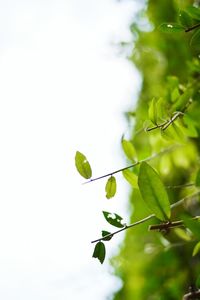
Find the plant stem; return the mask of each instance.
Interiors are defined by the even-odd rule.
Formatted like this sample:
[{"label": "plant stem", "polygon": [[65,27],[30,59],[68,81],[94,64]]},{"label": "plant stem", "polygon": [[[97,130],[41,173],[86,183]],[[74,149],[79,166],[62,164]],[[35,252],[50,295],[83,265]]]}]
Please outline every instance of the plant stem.
[{"label": "plant stem", "polygon": [[134,167],[142,163],[142,162],[146,162],[151,160],[159,156],[169,152],[173,150],[175,148],[181,145],[174,145],[176,146],[171,146],[149,157],[142,160],[138,161],[133,164],[114,171],[106,174],[89,180],[84,183],[85,184],[102,179],[106,177],[107,177],[111,176],[115,174],[123,171]]},{"label": "plant stem", "polygon": [[[144,223],[149,220],[156,216],[154,215],[156,214],[152,214],[144,218],[129,225],[126,225],[122,228],[114,232],[92,241],[90,242],[93,243],[94,243],[105,240],[107,238],[111,238],[116,234],[125,230],[136,226],[140,224]],[[171,208],[172,209],[173,209],[182,204],[189,199],[191,199],[196,196],[200,194],[200,191],[194,193],[183,198],[178,201],[170,206]],[[182,221],[178,221],[176,222],[180,222]]]},{"label": "plant stem", "polygon": [[195,25],[186,29],[185,28],[185,32],[189,32],[199,27],[200,27],[200,23],[199,23]]}]

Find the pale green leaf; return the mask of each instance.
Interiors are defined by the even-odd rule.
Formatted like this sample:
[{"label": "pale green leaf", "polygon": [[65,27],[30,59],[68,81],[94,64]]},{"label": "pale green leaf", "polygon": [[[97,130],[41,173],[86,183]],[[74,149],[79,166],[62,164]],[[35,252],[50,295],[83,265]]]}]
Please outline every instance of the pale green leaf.
[{"label": "pale green leaf", "polygon": [[157,113],[156,100],[157,99],[153,98],[149,106],[148,114],[149,118],[152,122],[153,124],[157,125]]},{"label": "pale green leaf", "polygon": [[92,174],[91,166],[90,165],[87,159],[84,154],[80,153],[82,152],[77,151],[75,157],[75,165],[77,170],[81,176],[87,179],[91,178]]},{"label": "pale green leaf", "polygon": [[163,220],[167,220],[169,219],[171,214],[170,205],[167,192],[166,191],[164,185],[161,180],[157,172],[149,165],[145,162],[142,162],[140,168],[138,179],[138,185],[142,196],[145,202],[150,209],[155,215],[158,219]]},{"label": "pale green leaf", "polygon": [[193,256],[197,255],[200,251],[200,242],[198,242],[193,249],[193,251],[192,256]]},{"label": "pale green leaf", "polygon": [[116,180],[114,176],[111,176],[107,181],[105,188],[106,194],[106,198],[109,199],[115,196],[116,192],[117,186]]},{"label": "pale green leaf", "polygon": [[121,142],[123,150],[128,159],[132,160],[130,161],[135,161],[136,157],[136,152],[134,147],[132,143],[129,141],[125,139],[122,139]]},{"label": "pale green leaf", "polygon": [[122,173],[124,177],[129,183],[132,187],[138,189],[138,176],[136,175],[128,169],[124,170],[123,169]]}]

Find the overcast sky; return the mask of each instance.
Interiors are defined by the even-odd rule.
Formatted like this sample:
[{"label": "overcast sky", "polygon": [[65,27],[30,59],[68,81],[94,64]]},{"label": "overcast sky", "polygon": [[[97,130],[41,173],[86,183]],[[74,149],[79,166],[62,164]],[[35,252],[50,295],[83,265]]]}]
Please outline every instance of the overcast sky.
[{"label": "overcast sky", "polygon": [[[105,200],[104,181],[82,186],[83,181],[74,168],[74,157],[76,150],[83,152],[91,162],[94,176],[104,174],[125,164],[120,151],[120,138],[123,133],[128,134],[128,126],[123,115],[132,105],[139,86],[139,81],[133,68],[123,57],[118,57],[115,45],[118,41],[130,39],[128,25],[137,6],[131,1],[119,2],[112,0],[17,0],[0,0],[0,164],[1,198],[0,221],[0,298],[6,300],[47,300],[61,300],[65,299],[82,300],[102,300],[120,286],[120,282],[109,274],[108,258],[103,266],[96,260],[91,258],[93,247],[90,243],[91,239],[97,238],[102,229],[112,230],[103,219],[101,211],[105,210],[127,215],[126,208],[128,189],[119,176],[118,193],[115,199]],[[118,243],[122,240],[122,235],[108,244],[108,254],[116,253]]]}]

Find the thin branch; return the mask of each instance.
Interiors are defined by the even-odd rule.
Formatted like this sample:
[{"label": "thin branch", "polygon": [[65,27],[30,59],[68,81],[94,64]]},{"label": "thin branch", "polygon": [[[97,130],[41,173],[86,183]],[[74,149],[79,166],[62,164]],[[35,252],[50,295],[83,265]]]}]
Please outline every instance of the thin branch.
[{"label": "thin branch", "polygon": [[134,167],[142,163],[142,162],[146,162],[151,160],[159,156],[169,152],[173,150],[175,148],[179,146],[181,146],[177,144],[177,145],[174,146],[174,145],[167,148],[163,150],[162,150],[158,153],[156,153],[149,157],[142,160],[138,161],[133,164],[126,167],[121,168],[112,172],[106,174],[89,180],[84,183],[85,184],[90,183],[94,181],[96,181],[104,178],[107,177],[111,176],[115,174],[123,171]]},{"label": "thin branch", "polygon": [[[164,223],[152,225],[149,226],[149,230],[159,230],[157,231],[167,230],[171,228],[177,227],[181,227],[184,226],[184,221],[182,220],[178,220],[180,221],[176,221]],[[198,220],[200,217],[200,216],[196,216],[190,219],[194,220]]]},{"label": "thin branch", "polygon": [[186,33],[191,31],[199,27],[200,27],[200,23],[199,23],[195,25],[186,29],[185,30]]},{"label": "thin branch", "polygon": [[184,113],[187,109],[190,104],[192,103],[192,99],[189,99],[189,100],[181,111],[174,112],[173,116],[168,120],[167,119],[164,123],[158,124],[156,126],[148,128],[146,128],[146,131],[151,131],[159,128],[164,131],[165,130],[174,122],[175,122],[175,120],[184,115]]},{"label": "thin branch", "polygon": [[187,184],[179,185],[169,186],[165,186],[165,188],[170,189],[176,189],[183,188],[194,187],[195,185],[195,183],[185,183]]},{"label": "thin branch", "polygon": [[[126,225],[122,228],[114,232],[92,241],[91,242],[91,243],[95,243],[101,241],[108,239],[106,238],[111,238],[116,234],[125,230],[136,226],[140,224],[144,223],[149,220],[156,216],[154,215],[156,214],[152,214],[144,218],[129,225]],[[170,206],[171,208],[172,209],[173,209],[182,204],[186,201],[186,200],[191,199],[200,194],[200,191],[194,193],[183,198],[178,201]]]}]

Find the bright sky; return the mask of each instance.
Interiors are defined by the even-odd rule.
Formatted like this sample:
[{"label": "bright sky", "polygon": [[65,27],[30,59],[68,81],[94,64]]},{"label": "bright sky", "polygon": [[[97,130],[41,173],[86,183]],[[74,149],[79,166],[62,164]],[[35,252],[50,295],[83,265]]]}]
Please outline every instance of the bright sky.
[{"label": "bright sky", "polygon": [[[0,195],[1,199],[0,220],[0,298],[6,300],[61,300],[65,299],[82,300],[102,300],[120,286],[120,282],[109,274],[108,257],[104,266],[91,257],[93,248],[89,241],[98,237],[102,229],[112,230],[103,218],[101,211],[105,210],[127,215],[126,208],[128,188],[119,178],[117,197],[108,201],[105,197],[104,189],[105,181],[82,186],[83,181],[74,168],[74,157],[76,150],[83,152],[88,158],[92,166],[94,177],[125,165],[120,150],[120,136],[129,131],[123,113],[133,105],[133,99],[138,90],[139,81],[133,68],[125,59],[116,55],[116,48],[110,45],[130,38],[128,24],[136,8],[132,1],[119,2],[112,0],[6,0],[0,0],[0,143],[0,178],[1,184]],[[115,252],[122,235],[108,243],[108,254]]]}]

